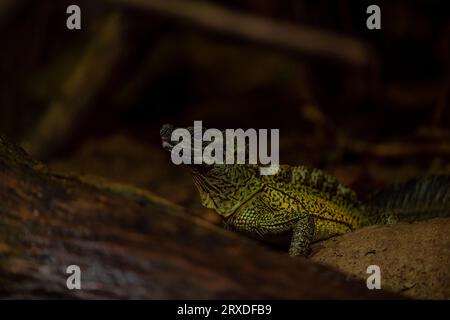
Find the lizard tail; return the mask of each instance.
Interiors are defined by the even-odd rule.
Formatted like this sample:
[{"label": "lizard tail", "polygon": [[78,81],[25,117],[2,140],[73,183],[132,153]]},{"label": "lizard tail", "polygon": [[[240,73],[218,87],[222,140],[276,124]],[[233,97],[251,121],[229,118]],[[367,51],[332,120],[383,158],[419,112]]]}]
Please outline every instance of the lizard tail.
[{"label": "lizard tail", "polygon": [[404,183],[394,185],[384,188],[370,196],[365,205],[365,210],[373,224],[387,224],[399,222],[408,222],[438,217],[450,217],[450,175],[436,175],[413,179]]}]

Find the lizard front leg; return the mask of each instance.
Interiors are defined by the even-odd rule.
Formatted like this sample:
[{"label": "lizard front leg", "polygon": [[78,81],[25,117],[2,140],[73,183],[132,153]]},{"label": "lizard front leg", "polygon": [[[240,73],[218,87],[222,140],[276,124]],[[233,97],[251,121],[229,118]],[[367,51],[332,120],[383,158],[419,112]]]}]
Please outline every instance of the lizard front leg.
[{"label": "lizard front leg", "polygon": [[298,221],[296,223],[293,228],[293,233],[289,250],[289,256],[307,256],[310,252],[310,245],[313,239],[315,230],[315,226],[314,219],[311,215],[307,214],[301,214]]},{"label": "lizard front leg", "polygon": [[[292,233],[289,254],[292,256],[306,256],[309,252],[309,247],[314,237],[315,225],[313,217],[302,210],[293,202],[290,209],[273,206],[266,200],[272,198],[263,193],[257,195],[236,211],[226,222],[230,226],[236,230],[268,240],[271,236],[286,233]],[[283,199],[279,195],[278,199]]]}]

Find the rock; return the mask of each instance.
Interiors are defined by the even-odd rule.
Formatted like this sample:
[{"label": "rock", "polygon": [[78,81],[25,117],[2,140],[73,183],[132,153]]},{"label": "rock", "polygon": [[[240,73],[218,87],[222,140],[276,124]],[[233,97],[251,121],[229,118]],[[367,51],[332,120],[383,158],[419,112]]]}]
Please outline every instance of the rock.
[{"label": "rock", "polygon": [[333,267],[358,279],[366,280],[370,276],[366,272],[368,265],[378,265],[381,270],[381,284],[382,288],[401,293],[413,298],[428,299],[450,299],[450,218],[440,218],[412,223],[404,223],[393,225],[384,225],[368,227],[315,244],[313,250],[312,260]]}]

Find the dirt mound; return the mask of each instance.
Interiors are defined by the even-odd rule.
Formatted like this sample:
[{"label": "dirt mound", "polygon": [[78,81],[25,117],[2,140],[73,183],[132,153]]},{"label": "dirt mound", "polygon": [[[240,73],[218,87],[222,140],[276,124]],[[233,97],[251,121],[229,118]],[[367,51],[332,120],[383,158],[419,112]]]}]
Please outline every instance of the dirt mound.
[{"label": "dirt mound", "polygon": [[450,299],[450,218],[442,219],[443,218],[406,224],[400,224],[368,227],[360,230],[324,241],[314,245],[313,250],[312,260],[334,267],[356,278],[367,279],[370,275],[366,273],[368,265],[378,265],[381,270],[381,287],[415,298],[438,299]]}]

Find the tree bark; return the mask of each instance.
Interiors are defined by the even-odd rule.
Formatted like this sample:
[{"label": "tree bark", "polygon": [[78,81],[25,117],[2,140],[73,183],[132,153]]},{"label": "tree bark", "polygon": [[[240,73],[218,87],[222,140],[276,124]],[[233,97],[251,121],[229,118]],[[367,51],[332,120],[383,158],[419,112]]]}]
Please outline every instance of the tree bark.
[{"label": "tree bark", "polygon": [[[139,299],[202,298],[394,298],[398,296],[382,291],[369,291],[363,281],[350,281],[341,273],[302,258],[291,258],[283,253],[274,252],[236,234],[211,225],[188,214],[181,208],[146,191],[93,177],[51,172],[42,164],[33,160],[21,149],[0,137],[0,298],[134,298]],[[66,268],[70,265],[78,265],[81,269],[81,290],[68,290]]]}]

